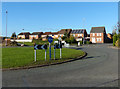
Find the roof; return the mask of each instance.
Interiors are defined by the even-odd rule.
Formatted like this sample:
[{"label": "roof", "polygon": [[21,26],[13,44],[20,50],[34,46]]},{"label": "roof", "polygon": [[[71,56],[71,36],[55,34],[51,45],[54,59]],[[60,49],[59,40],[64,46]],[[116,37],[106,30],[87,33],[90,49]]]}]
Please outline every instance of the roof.
[{"label": "roof", "polygon": [[91,31],[89,32],[92,33],[102,33],[106,32],[105,29],[105,27],[92,27]]},{"label": "roof", "polygon": [[43,33],[43,35],[50,35],[52,33],[50,32],[47,32]]},{"label": "roof", "polygon": [[34,32],[30,35],[39,35],[43,34],[43,32]]},{"label": "roof", "polygon": [[50,34],[54,35],[58,35],[59,32],[53,32]]},{"label": "roof", "polygon": [[72,30],[71,34],[80,34],[84,32],[84,30],[87,30],[85,29],[76,29]]},{"label": "roof", "polygon": [[65,32],[69,33],[73,30],[71,29],[61,29],[61,30],[57,32],[60,34],[64,34]]},{"label": "roof", "polygon": [[19,35],[30,35],[30,33],[28,32],[23,32],[21,33],[17,34]]}]

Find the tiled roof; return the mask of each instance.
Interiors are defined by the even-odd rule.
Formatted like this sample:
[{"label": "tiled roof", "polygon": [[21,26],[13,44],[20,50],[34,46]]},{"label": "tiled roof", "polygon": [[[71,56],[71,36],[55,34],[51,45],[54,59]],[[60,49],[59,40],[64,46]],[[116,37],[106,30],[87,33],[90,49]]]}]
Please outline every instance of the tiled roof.
[{"label": "tiled roof", "polygon": [[28,32],[23,32],[21,33],[17,34],[19,35],[30,35],[30,33]]},{"label": "tiled roof", "polygon": [[87,29],[75,29],[73,30],[72,30],[71,34],[79,34],[85,32],[83,31]]},{"label": "tiled roof", "polygon": [[89,32],[92,33],[102,33],[106,32],[105,29],[105,27],[92,27],[91,31]]},{"label": "tiled roof", "polygon": [[58,35],[58,32],[53,32],[50,34],[54,35]]},{"label": "tiled roof", "polygon": [[52,33],[50,32],[47,32],[43,33],[43,35],[50,35]]},{"label": "tiled roof", "polygon": [[73,30],[71,29],[62,29],[57,33],[61,34],[65,34],[65,32],[69,33]]},{"label": "tiled roof", "polygon": [[30,35],[42,35],[44,33],[42,32],[34,32]]}]

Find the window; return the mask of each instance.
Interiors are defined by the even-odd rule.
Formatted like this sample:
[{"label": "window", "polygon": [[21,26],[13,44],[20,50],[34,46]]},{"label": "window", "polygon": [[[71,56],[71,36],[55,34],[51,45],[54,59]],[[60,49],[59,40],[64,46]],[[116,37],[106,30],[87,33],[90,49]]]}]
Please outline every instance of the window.
[{"label": "window", "polygon": [[99,36],[99,33],[97,33],[97,36]]},{"label": "window", "polygon": [[99,35],[101,36],[101,32]]},{"label": "window", "polygon": [[101,41],[101,38],[97,38],[97,41]]},{"label": "window", "polygon": [[95,36],[95,33],[93,33],[93,36]]}]

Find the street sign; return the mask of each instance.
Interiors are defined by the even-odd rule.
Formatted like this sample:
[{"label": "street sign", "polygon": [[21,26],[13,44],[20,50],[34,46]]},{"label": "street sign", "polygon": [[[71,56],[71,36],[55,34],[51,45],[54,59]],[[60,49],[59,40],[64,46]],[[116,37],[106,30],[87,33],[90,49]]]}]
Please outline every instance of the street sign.
[{"label": "street sign", "polygon": [[53,38],[51,37],[48,38],[49,43],[52,43],[53,42]]},{"label": "street sign", "polygon": [[44,45],[34,45],[34,50],[41,49],[47,49],[47,45],[46,44]]},{"label": "street sign", "polygon": [[36,50],[39,49],[45,49],[45,62],[46,60],[46,56],[47,44],[43,45],[36,45],[35,43],[34,47],[35,59],[35,63],[36,61]]},{"label": "street sign", "polygon": [[60,43],[61,44],[56,44],[54,45],[54,49],[57,49],[62,48],[62,44]]}]

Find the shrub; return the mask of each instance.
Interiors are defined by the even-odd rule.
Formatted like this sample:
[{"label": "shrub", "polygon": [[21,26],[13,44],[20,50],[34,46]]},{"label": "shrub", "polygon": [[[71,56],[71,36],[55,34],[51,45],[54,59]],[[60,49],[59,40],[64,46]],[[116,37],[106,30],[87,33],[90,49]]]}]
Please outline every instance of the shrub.
[{"label": "shrub", "polygon": [[113,37],[113,46],[115,46],[115,44],[118,38],[117,34],[116,33]]},{"label": "shrub", "polygon": [[120,47],[120,40],[117,40],[115,44],[115,46]]},{"label": "shrub", "polygon": [[83,44],[83,41],[80,41],[80,44]]},{"label": "shrub", "polygon": [[12,43],[10,40],[10,44],[7,45],[12,46],[17,46],[17,42],[16,41],[12,41]]},{"label": "shrub", "polygon": [[72,41],[68,38],[67,38],[64,40],[68,43],[70,43]]},{"label": "shrub", "polygon": [[92,44],[92,42],[88,41],[86,41],[86,44]]}]

